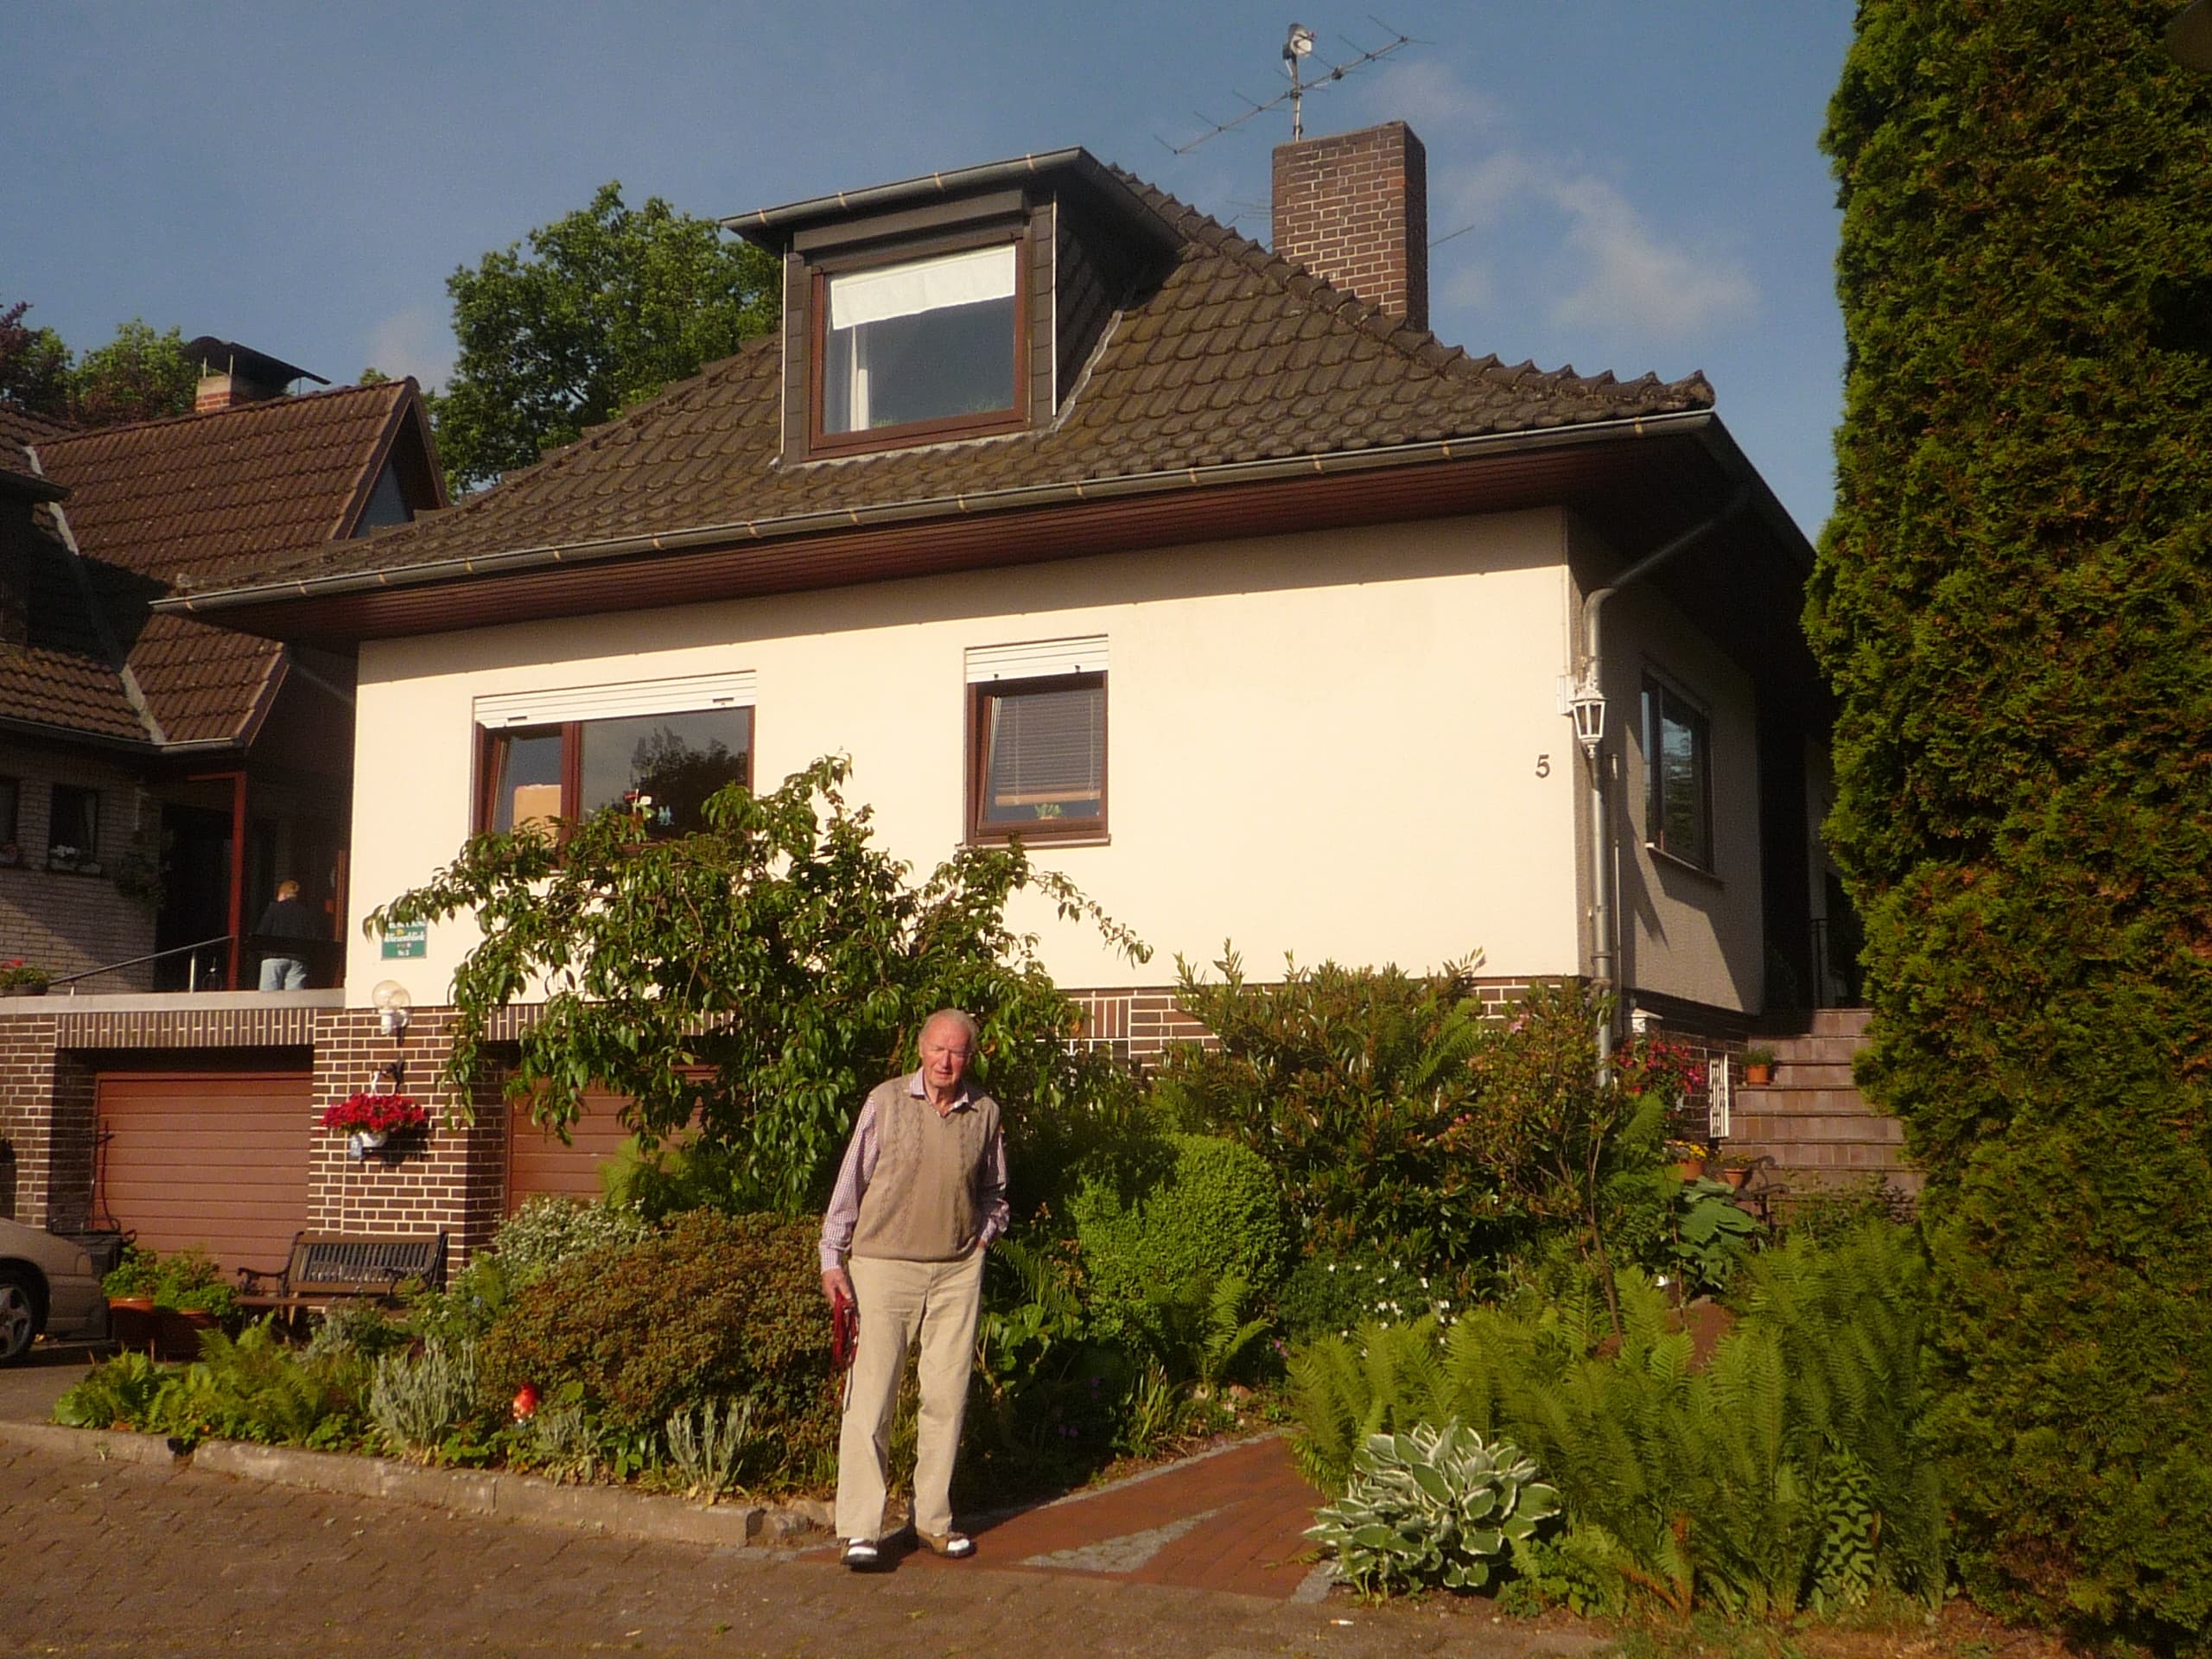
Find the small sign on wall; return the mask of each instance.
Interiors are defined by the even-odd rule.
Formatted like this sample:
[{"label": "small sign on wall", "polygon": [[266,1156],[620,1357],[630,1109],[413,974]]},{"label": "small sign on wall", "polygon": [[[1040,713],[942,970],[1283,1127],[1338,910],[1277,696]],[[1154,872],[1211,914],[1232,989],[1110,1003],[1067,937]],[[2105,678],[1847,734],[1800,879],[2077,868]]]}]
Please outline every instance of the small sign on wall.
[{"label": "small sign on wall", "polygon": [[385,960],[418,959],[427,957],[427,923],[396,925],[383,935],[381,942],[381,958]]}]

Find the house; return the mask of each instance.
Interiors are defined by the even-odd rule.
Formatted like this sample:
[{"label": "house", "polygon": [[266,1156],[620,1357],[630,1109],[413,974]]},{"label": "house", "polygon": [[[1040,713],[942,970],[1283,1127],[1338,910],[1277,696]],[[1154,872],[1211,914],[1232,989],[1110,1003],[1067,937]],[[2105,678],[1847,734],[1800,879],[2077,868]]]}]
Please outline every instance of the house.
[{"label": "house", "polygon": [[[842,752],[888,845],[925,868],[961,843],[1020,838],[1161,952],[1142,969],[1037,914],[1049,968],[1084,1007],[1092,1039],[1139,1058],[1190,1030],[1168,984],[1175,953],[1204,961],[1230,939],[1258,972],[1283,956],[1424,967],[1480,949],[1491,995],[1574,974],[1616,984],[1635,1012],[1719,1050],[1739,1041],[1781,978],[1808,986],[1821,865],[1813,829],[1829,712],[1796,622],[1812,552],[1719,421],[1706,381],[1622,380],[1470,356],[1427,332],[1423,151],[1399,123],[1278,149],[1272,251],[1074,148],[794,203],[727,221],[785,262],[784,327],[488,492],[386,536],[323,543],[246,580],[201,584],[156,601],[155,613],[358,658],[350,949],[343,1001],[255,1039],[289,1109],[329,1103],[397,1059],[420,1081],[441,1058],[437,1008],[471,938],[465,924],[378,942],[357,927],[367,909],[428,877],[471,831],[593,809],[642,785],[679,830],[697,798],[664,779],[779,779],[821,754]],[[509,1123],[488,1090],[475,1122],[390,1162],[350,1163],[337,1136],[298,1134],[280,1149],[301,1225],[448,1227],[466,1251],[527,1191],[589,1188],[589,1155],[620,1136],[603,1107],[569,1153]],[[57,1029],[52,1052],[86,1103],[106,1086],[86,1035]],[[395,1039],[372,1004],[379,989],[412,999],[413,1026]],[[64,1135],[39,1149],[81,1203],[93,1184],[62,1170]]]},{"label": "house", "polygon": [[332,539],[358,537],[445,503],[420,398],[410,381],[286,397],[283,388],[303,372],[230,341],[194,340],[205,368],[194,414],[82,433],[0,410],[0,957],[21,957],[92,990],[118,991],[251,982],[250,929],[280,879],[299,879],[336,934],[344,910],[352,728],[352,654],[281,644],[149,608],[162,594],[226,582]]}]

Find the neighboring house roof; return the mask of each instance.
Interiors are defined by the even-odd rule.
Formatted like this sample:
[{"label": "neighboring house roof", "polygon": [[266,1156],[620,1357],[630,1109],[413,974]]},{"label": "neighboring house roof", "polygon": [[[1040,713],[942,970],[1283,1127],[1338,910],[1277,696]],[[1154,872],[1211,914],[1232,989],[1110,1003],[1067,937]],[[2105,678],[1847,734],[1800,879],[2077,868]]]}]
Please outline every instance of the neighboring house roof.
[{"label": "neighboring house roof", "polygon": [[33,561],[30,645],[0,649],[0,713],[17,721],[161,747],[248,742],[278,681],[282,646],[181,617],[149,612],[150,601],[196,582],[220,582],[350,532],[396,442],[426,430],[415,383],[404,379],[80,433],[0,410],[0,470],[22,469],[67,492],[64,500],[36,510],[42,538]]},{"label": "neighboring house roof", "polygon": [[781,465],[779,341],[765,338],[448,513],[366,543],[327,546],[269,573],[293,580],[423,567],[515,549],[835,512],[895,512],[901,503],[1185,473],[1189,470],[1477,435],[1612,422],[1710,408],[1713,393],[1700,376],[1668,384],[1649,376],[1631,383],[1471,358],[1342,292],[1163,193],[1116,173],[1182,241],[1181,253],[1162,283],[1121,317],[1051,426],[1001,438],[917,447],[789,467]]}]

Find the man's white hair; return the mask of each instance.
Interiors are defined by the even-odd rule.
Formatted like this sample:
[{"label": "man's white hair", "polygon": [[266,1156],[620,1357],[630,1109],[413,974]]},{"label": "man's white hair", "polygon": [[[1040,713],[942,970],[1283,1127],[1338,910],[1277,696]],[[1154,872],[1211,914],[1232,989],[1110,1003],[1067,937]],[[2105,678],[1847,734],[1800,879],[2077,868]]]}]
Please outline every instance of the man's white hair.
[{"label": "man's white hair", "polygon": [[935,1012],[925,1020],[920,1035],[925,1039],[931,1029],[942,1023],[956,1024],[966,1036],[971,1053],[980,1046],[980,1028],[976,1020],[963,1010],[955,1007],[946,1007]]}]

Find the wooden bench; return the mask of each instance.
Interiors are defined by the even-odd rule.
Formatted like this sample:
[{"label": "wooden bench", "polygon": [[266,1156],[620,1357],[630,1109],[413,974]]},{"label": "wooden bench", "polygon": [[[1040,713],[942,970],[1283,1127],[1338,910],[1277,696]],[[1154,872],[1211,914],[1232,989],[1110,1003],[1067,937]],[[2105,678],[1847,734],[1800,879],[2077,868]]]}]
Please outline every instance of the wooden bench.
[{"label": "wooden bench", "polygon": [[325,1310],[337,1301],[367,1299],[390,1302],[402,1283],[416,1281],[437,1289],[445,1287],[448,1235],[442,1230],[432,1236],[351,1236],[302,1231],[296,1236],[287,1266],[278,1273],[240,1268],[238,1307],[251,1313],[279,1313],[288,1323],[301,1314]]}]

